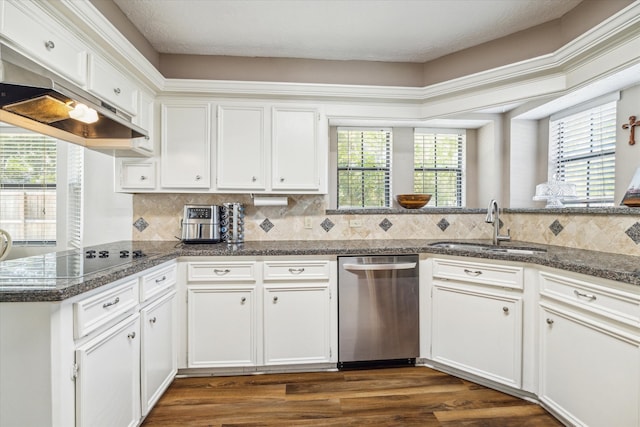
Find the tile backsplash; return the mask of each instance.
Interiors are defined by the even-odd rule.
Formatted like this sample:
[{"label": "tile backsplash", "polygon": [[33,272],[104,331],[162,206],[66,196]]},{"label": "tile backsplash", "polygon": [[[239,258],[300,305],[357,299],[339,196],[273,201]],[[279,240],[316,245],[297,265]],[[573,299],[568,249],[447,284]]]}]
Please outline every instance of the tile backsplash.
[{"label": "tile backsplash", "polygon": [[[325,195],[289,195],[287,206],[254,206],[250,194],[136,194],[133,198],[133,213],[132,223],[134,240],[176,240],[180,235],[180,223],[184,204],[221,204],[229,202],[244,203],[246,211],[245,241],[274,240],[318,240],[383,239],[491,239],[492,225],[485,223],[485,213],[427,211],[415,214],[381,213],[363,215],[326,213],[328,201]],[[533,213],[503,213],[500,218],[506,228],[510,228],[512,240],[555,245],[640,256],[640,215],[571,214],[537,211]]]}]

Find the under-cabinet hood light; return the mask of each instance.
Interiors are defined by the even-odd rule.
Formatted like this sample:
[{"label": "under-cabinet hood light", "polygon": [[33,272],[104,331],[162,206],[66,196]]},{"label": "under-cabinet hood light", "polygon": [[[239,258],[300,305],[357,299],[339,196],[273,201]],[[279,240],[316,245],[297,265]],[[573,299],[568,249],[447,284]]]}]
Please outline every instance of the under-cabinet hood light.
[{"label": "under-cabinet hood light", "polygon": [[69,111],[69,116],[74,119],[88,124],[94,123],[98,121],[98,114],[96,110],[85,105],[86,104],[78,103],[73,109]]}]

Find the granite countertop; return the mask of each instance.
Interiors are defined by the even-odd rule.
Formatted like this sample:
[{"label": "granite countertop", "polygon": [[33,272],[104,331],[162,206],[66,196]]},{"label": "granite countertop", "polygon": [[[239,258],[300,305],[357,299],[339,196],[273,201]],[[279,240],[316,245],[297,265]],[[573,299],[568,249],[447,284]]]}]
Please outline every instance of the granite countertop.
[{"label": "granite countertop", "polygon": [[[470,249],[455,249],[431,246],[443,240],[408,239],[404,240],[346,240],[324,241],[257,241],[247,242],[242,245],[230,246],[226,244],[204,244],[186,245],[172,241],[150,241],[118,242],[99,246],[100,249],[116,248],[125,244],[142,250],[149,255],[139,260],[134,260],[125,266],[112,268],[78,278],[60,279],[0,279],[0,302],[61,301],[180,257],[213,256],[278,256],[402,254],[421,253],[460,256],[518,262],[550,267],[638,286],[640,291],[640,257],[519,242],[502,243],[501,247],[545,249],[540,253],[507,253],[481,252]],[[487,240],[473,241],[467,240],[463,243],[490,244]],[[16,261],[4,261],[7,267]]]}]

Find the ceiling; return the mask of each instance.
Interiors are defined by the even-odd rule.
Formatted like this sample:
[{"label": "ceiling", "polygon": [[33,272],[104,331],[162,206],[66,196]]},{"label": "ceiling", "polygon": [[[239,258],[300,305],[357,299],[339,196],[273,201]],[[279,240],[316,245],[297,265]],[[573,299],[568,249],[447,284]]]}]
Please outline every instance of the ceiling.
[{"label": "ceiling", "polygon": [[558,18],[579,4],[581,0],[113,0],[159,53],[267,57],[278,57],[341,60],[360,60],[398,62],[424,62],[523,30]]}]

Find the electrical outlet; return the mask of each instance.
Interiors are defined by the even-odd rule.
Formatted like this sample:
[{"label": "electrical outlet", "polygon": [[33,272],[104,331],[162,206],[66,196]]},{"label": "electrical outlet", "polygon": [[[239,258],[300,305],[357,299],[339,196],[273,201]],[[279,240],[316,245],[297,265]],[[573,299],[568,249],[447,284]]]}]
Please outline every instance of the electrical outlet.
[{"label": "electrical outlet", "polygon": [[304,228],[307,229],[311,229],[313,225],[312,222],[312,218],[310,217],[305,217],[304,220]]},{"label": "electrical outlet", "polygon": [[352,228],[362,227],[362,220],[357,219],[353,219],[349,221],[349,226]]}]

